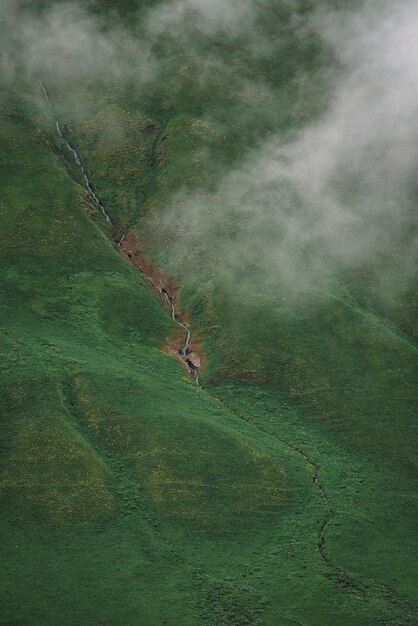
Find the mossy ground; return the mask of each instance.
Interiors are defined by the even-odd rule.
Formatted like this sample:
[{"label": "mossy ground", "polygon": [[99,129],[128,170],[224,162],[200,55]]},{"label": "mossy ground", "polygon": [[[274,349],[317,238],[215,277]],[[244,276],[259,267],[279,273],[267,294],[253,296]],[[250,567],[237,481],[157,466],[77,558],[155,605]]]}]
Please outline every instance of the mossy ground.
[{"label": "mossy ground", "polygon": [[[117,227],[140,231],[159,264],[179,281],[181,302],[203,342],[209,360],[199,390],[178,363],[161,351],[168,337],[178,331],[161,301],[115,247],[111,234],[82,186],[76,169],[54,134],[50,114],[39,115],[25,92],[4,93],[0,124],[1,199],[0,206],[2,425],[2,567],[0,623],[9,624],[277,625],[411,625],[416,623],[414,573],[416,548],[414,484],[417,457],[413,437],[416,352],[413,335],[415,309],[409,300],[390,316],[343,288],[326,294],[313,291],[305,309],[283,304],[283,293],[266,292],[264,283],[242,282],[242,299],[226,291],[216,276],[216,259],[193,277],[179,268],[169,243],[150,237],[151,218],[180,187],[213,189],[218,176],[234,162],[240,152],[273,131],[287,133],[308,113],[295,108],[292,75],[302,66],[313,75],[322,57],[313,56],[309,42],[280,64],[256,65],[236,43],[216,42],[227,47],[242,75],[253,78],[262,70],[276,87],[282,105],[274,120],[256,104],[257,116],[244,112],[233,81],[224,91],[225,77],[203,90],[192,72],[182,73],[182,62],[192,62],[180,43],[175,61],[166,64],[167,78],[139,101],[94,87],[81,94],[88,113],[71,126],[72,136]],[[313,479],[316,467],[329,500],[328,512]],[[121,119],[120,134],[109,136],[109,119]],[[59,93],[54,93],[60,116],[71,118]],[[313,79],[303,99],[307,104],[317,91]],[[319,550],[319,532],[326,518],[325,545]]]}]

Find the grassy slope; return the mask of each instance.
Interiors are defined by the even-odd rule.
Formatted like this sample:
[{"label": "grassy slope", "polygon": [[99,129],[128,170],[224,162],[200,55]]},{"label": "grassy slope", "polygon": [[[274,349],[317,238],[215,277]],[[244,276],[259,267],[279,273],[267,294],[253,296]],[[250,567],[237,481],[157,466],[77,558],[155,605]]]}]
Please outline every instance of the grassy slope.
[{"label": "grassy slope", "polygon": [[[170,251],[170,238],[155,242],[159,262],[174,273],[182,285],[182,300],[205,343],[210,357],[204,384],[218,384],[230,376],[234,381],[234,394],[250,413],[253,405],[251,387],[244,394],[238,380],[260,380],[263,398],[258,410],[262,416],[264,403],[271,405],[270,414],[281,416],[283,403],[296,407],[304,423],[325,435],[327,446],[351,455],[356,470],[338,468],[338,454],[332,463],[336,491],[349,489],[350,499],[341,503],[340,520],[328,530],[335,549],[349,570],[390,584],[413,597],[414,551],[417,543],[414,528],[414,477],[417,469],[414,430],[416,403],[416,349],[413,336],[416,318],[412,301],[402,302],[387,317],[370,295],[370,279],[365,268],[359,268],[331,293],[315,291],[306,297],[303,309],[291,303],[291,296],[282,290],[275,291],[261,280],[243,280],[239,297],[223,289],[223,269],[216,252],[217,240],[198,241],[198,253],[191,248],[179,269],[175,244]],[[176,41],[176,68],[169,64],[164,83],[164,106],[153,100],[155,137],[144,151],[145,160],[157,167],[142,208],[160,211],[172,193],[181,189],[211,190],[220,175],[253,140],[249,133],[258,139],[271,130],[289,135],[297,115],[312,116],[312,101],[317,101],[315,69],[322,61],[307,44],[295,53],[295,42],[289,42],[290,57],[282,57],[279,68],[267,59],[260,68],[239,46],[221,42],[220,47],[236,71],[231,85],[224,75],[205,85],[193,81],[188,51]],[[256,78],[261,71],[276,91],[278,116],[272,118],[270,109],[240,113],[239,81]],[[79,138],[99,172],[104,161],[111,171],[114,162],[105,160],[101,143],[85,143]],[[305,92],[297,100],[293,75],[302,68],[313,75],[305,81]],[[137,222],[127,202],[123,211]],[[283,426],[281,420],[272,432],[278,433]],[[182,64],[188,64],[189,73],[182,72]],[[393,520],[393,507],[401,516]],[[137,111],[137,104],[131,101],[132,111]],[[124,157],[131,163],[129,150]],[[220,73],[229,71],[221,66]]]},{"label": "grassy slope", "polygon": [[[239,327],[235,323],[236,302],[214,282],[205,285],[185,280],[181,298],[204,338],[210,358],[205,381],[236,413],[186,382],[179,366],[157,350],[173,327],[160,302],[116,252],[96,225],[101,222],[82,190],[65,173],[78,178],[69,161],[58,156],[34,121],[18,113],[22,106],[14,101],[2,111],[2,294],[4,424],[3,496],[7,545],[1,621],[6,624],[82,623],[255,624],[336,624],[415,623],[408,602],[413,600],[414,519],[412,471],[416,459],[412,440],[414,347],[397,327],[347,296],[312,297],[311,307],[302,314],[279,308],[273,294],[267,304],[263,290],[251,293],[252,303],[241,311]],[[124,141],[99,142],[106,117],[119,102],[94,94],[91,117],[77,127],[75,137],[93,172],[94,180],[119,223],[135,225],[146,209],[163,206],[170,192],[182,184],[211,186],[222,169],[235,160],[235,152],[270,130],[264,117],[252,128],[253,138],[244,134],[231,96],[210,90],[215,121],[231,133],[213,138],[202,132],[200,105],[211,106],[206,93],[193,92],[187,84],[172,95],[149,94],[149,108],[132,100],[123,103]],[[321,479],[335,513],[326,530],[325,564],[316,546],[325,508],[311,481],[313,469],[292,448],[301,447],[321,468]],[[286,127],[290,119],[273,120],[274,128]],[[272,69],[275,82],[280,80],[280,68]],[[282,102],[293,99],[282,87]],[[171,264],[164,249],[160,263]]]},{"label": "grassy slope", "polygon": [[[253,428],[184,378],[181,368],[158,350],[172,324],[160,303],[84,213],[85,195],[72,183],[39,127],[13,105],[2,110],[2,293],[2,394],[3,398],[2,525],[4,548],[1,622],[6,624],[89,623],[135,624],[186,623],[255,623],[267,606],[273,621],[313,605],[333,622],[335,615],[349,615],[346,608],[327,609],[326,590],[333,587],[323,576],[323,566],[316,548],[318,524],[323,514],[321,504],[310,484],[310,472],[293,451]],[[296,561],[284,569],[276,554],[284,536],[289,545],[297,544]],[[301,604],[297,590],[308,585],[311,591]],[[280,582],[284,595],[270,592]],[[293,600],[281,606],[290,589]]]}]

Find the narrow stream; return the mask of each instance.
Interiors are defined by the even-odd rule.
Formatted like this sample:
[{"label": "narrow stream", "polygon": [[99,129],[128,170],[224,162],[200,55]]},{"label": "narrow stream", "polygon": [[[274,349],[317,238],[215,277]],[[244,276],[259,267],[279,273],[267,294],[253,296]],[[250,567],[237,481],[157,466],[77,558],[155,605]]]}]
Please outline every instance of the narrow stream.
[{"label": "narrow stream", "polygon": [[[180,320],[177,314],[173,298],[165,285],[160,281],[157,287],[151,277],[142,272],[145,277],[150,281],[165,300],[169,306],[172,319],[186,332],[185,341],[183,346],[179,355],[179,359],[187,369],[193,377],[197,385],[200,386],[197,366],[188,358],[191,333],[189,327]],[[69,143],[64,135],[61,127],[59,121],[55,118],[55,126],[57,135],[64,143],[67,149],[81,173],[85,183],[85,186],[94,202],[101,212],[107,223],[117,230],[105,208],[95,193],[87,173],[80,156],[73,146]],[[42,81],[39,78],[39,83],[43,96],[54,115],[57,118],[56,110]],[[126,233],[119,233],[120,237],[117,244],[118,248],[122,250],[123,243],[126,237]]]},{"label": "narrow stream", "polygon": [[[84,166],[80,157],[76,150],[69,143],[63,134],[59,121],[55,121],[56,132],[60,139],[64,142],[74,161],[78,167],[84,179],[86,188],[97,206],[101,211],[107,223],[112,224],[110,217],[95,193],[93,189]],[[49,106],[56,116],[56,110],[41,80],[39,78],[39,83],[43,94]]]},{"label": "narrow stream", "polygon": [[159,289],[169,306],[171,312],[171,316],[174,321],[176,321],[179,326],[186,331],[185,343],[181,350],[182,361],[193,376],[197,385],[200,386],[198,371],[197,367],[191,360],[187,358],[189,353],[189,347],[191,339],[191,332],[188,326],[185,324],[178,318],[173,298],[161,281],[160,282]]},{"label": "narrow stream", "polygon": [[[55,127],[57,135],[65,145],[82,175],[86,188],[94,202],[101,212],[106,222],[113,227],[114,232],[119,236],[117,246],[123,254],[123,244],[127,235],[115,226],[105,208],[95,193],[81,158],[79,154],[66,138],[57,117],[57,112],[42,81],[39,78],[39,84],[44,98],[55,117]],[[189,348],[192,336],[190,329],[181,319],[177,313],[174,299],[167,288],[160,279],[157,286],[153,279],[142,268],[137,268],[167,304],[169,308],[171,317],[185,333],[184,343],[177,357],[193,377],[197,386],[201,387],[199,379],[198,366],[193,363],[189,356]],[[331,566],[331,561],[325,550],[326,539],[325,534],[326,529],[334,514],[330,506],[326,491],[319,482],[320,472],[320,466],[313,463],[301,448],[296,447],[287,441],[271,434],[258,426],[251,424],[263,432],[277,439],[301,456],[309,464],[313,467],[314,471],[312,478],[312,484],[318,491],[324,505],[325,515],[321,524],[318,535],[317,546],[320,556],[327,565]],[[205,388],[206,392],[236,415],[246,421],[250,421],[228,404]]]},{"label": "narrow stream", "polygon": [[[152,278],[142,271],[142,273],[166,302],[169,308],[171,318],[186,332],[184,343],[178,358],[194,378],[196,385],[200,387],[198,368],[188,357],[191,338],[191,332],[188,326],[182,322],[177,313],[175,305],[174,299],[167,288],[160,279],[157,286]],[[323,502],[326,513],[319,532],[317,546],[323,560],[329,565],[330,560],[325,551],[325,530],[332,516],[332,512],[330,508],[328,498],[326,492],[318,481],[320,474],[320,467],[312,463],[308,456],[301,449],[294,447],[283,439],[283,442],[297,453],[303,457],[305,461],[314,467],[314,473],[312,482],[318,491]],[[98,198],[93,189],[84,166],[80,157],[76,150],[70,144],[64,136],[58,120],[56,120],[55,124],[58,137],[63,141],[66,147],[80,171],[84,179],[86,188],[97,206],[99,207],[107,223],[115,227],[111,219],[103,205]],[[56,110],[41,80],[39,82],[43,95],[46,101],[56,117]],[[118,248],[122,251],[122,246],[127,234],[119,232]],[[217,400],[226,406],[240,417],[243,417],[224,401],[217,397],[213,396]]]}]

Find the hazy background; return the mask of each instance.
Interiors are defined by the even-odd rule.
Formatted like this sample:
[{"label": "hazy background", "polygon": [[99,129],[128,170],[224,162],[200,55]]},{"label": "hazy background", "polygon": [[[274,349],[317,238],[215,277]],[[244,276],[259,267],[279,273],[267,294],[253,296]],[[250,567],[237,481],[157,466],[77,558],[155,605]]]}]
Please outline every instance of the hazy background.
[{"label": "hazy background", "polygon": [[[192,251],[204,248],[203,240],[217,242],[216,254],[226,275],[240,276],[244,267],[257,268],[262,279],[300,294],[310,287],[328,289],[350,270],[354,279],[358,268],[373,267],[371,282],[378,298],[396,298],[407,289],[416,271],[417,251],[415,203],[417,198],[416,172],[417,152],[418,77],[416,63],[418,56],[418,8],[412,1],[395,4],[370,3],[356,10],[314,11],[303,24],[298,18],[295,28],[299,38],[316,33],[324,47],[332,51],[333,66],[325,68],[321,78],[328,89],[328,101],[322,113],[295,133],[274,135],[255,149],[244,155],[240,162],[220,180],[216,193],[203,199],[180,193],[175,201],[169,225],[177,224],[177,237],[189,258],[198,264],[200,256]],[[204,252],[199,263],[204,267],[206,256]]]},{"label": "hazy background", "polygon": [[[327,290],[367,265],[377,298],[396,298],[408,288],[416,271],[417,253],[415,228],[418,92],[418,6],[412,1],[397,2],[333,3],[316,10],[307,2],[281,2],[279,8],[264,0],[177,0],[144,5],[127,18],[110,9],[106,17],[93,11],[100,3],[38,3],[1,0],[1,72],[12,87],[24,79],[40,102],[36,79],[40,77],[56,96],[59,104],[76,122],[89,114],[80,92],[99,86],[123,99],[124,89],[133,90],[140,107],[151,93],[181,90],[182,80],[167,81],[175,65],[179,77],[191,76],[183,97],[203,103],[196,117],[201,129],[196,131],[197,156],[217,173],[208,182],[197,175],[191,186],[180,179],[169,189],[153,218],[152,228],[160,238],[171,242],[171,266],[181,273],[217,275],[231,287],[247,277],[301,295],[312,287]],[[239,151],[227,165],[215,170],[220,159],[210,145],[230,130],[231,119],[204,107],[210,91],[225,94],[234,103]],[[292,101],[280,81],[280,59],[296,54],[306,41],[321,51],[328,62],[311,70],[297,69],[287,77]],[[243,49],[242,58],[227,54],[229,40]],[[292,125],[281,124],[282,110],[291,111]],[[117,108],[112,113],[113,132],[119,125]],[[258,132],[262,115],[263,132]]]}]

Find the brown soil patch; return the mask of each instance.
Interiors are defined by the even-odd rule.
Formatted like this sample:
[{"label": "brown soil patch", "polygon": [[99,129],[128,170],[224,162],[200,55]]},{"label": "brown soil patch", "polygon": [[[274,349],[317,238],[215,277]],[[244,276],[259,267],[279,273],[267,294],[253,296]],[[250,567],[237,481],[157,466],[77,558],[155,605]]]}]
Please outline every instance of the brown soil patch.
[{"label": "brown soil patch", "polygon": [[171,295],[177,290],[171,285],[168,279],[161,271],[157,270],[151,258],[146,255],[142,245],[135,233],[131,232],[126,235],[123,241],[119,246],[119,248],[127,260],[137,269],[142,273],[144,277],[151,286],[158,294],[161,298],[160,284],[162,284],[169,290]]},{"label": "brown soil patch", "polygon": [[[168,310],[169,306],[164,295],[161,291],[162,286],[167,290],[173,302],[178,320],[190,328],[190,323],[186,316],[181,313],[178,300],[178,287],[174,286],[165,274],[156,268],[152,259],[145,254],[143,246],[134,232],[130,232],[126,236],[123,241],[119,246],[119,249],[123,255],[143,276],[154,291],[164,303]],[[193,374],[193,370],[187,362],[189,360],[200,374],[204,369],[206,364],[202,341],[193,334],[191,338],[187,356],[182,356],[182,350],[185,342],[186,330],[178,325],[178,329],[174,336],[169,337],[163,347],[163,351],[180,361],[185,368],[189,373]]]}]

